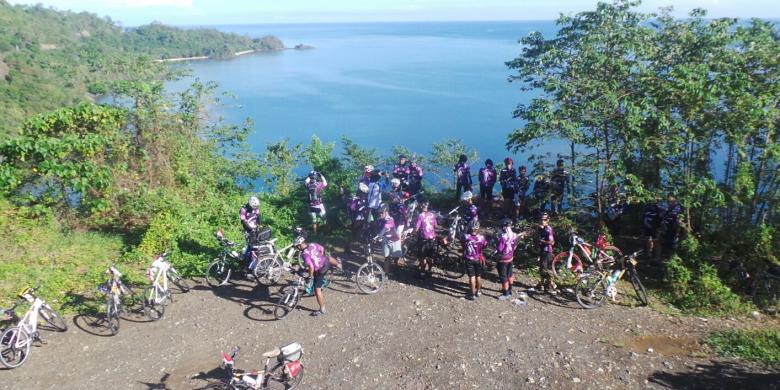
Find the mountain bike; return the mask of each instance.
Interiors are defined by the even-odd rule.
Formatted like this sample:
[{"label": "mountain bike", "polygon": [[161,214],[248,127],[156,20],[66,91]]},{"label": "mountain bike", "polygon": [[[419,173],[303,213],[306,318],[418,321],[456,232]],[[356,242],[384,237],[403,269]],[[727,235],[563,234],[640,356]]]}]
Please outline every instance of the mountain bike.
[{"label": "mountain bike", "polygon": [[595,268],[585,272],[581,276],[575,288],[575,296],[578,303],[585,309],[593,309],[601,306],[607,297],[614,301],[617,294],[617,282],[622,279],[627,272],[629,281],[633,288],[637,299],[641,305],[645,306],[649,305],[649,298],[645,289],[636,271],[637,257],[641,251],[632,253],[628,256],[623,256],[616,262],[617,268],[611,272]]},{"label": "mountain bike", "polygon": [[258,259],[253,269],[254,276],[260,284],[267,286],[275,285],[281,278],[284,270],[290,270],[293,265],[302,264],[300,257],[301,253],[292,243],[278,250],[275,245],[277,239],[273,239],[265,243],[267,249],[264,251],[264,255]]},{"label": "mountain bike", "polygon": [[125,295],[129,293],[132,297],[136,296],[135,292],[129,287],[122,283],[121,278],[122,274],[113,266],[110,266],[106,272],[109,276],[109,279],[98,287],[98,290],[106,295],[105,323],[113,335],[118,334],[120,325],[120,315],[123,311],[123,299]]},{"label": "mountain bike", "polygon": [[355,281],[358,287],[363,293],[370,294],[378,292],[384,284],[386,279],[386,274],[382,266],[374,262],[373,249],[373,245],[376,241],[372,239],[368,239],[364,244],[364,249],[366,257],[366,262],[359,267],[355,276]]},{"label": "mountain bike", "polygon": [[[221,245],[222,249],[220,255],[211,262],[207,267],[205,275],[206,282],[210,287],[215,288],[222,286],[228,283],[233,273],[238,273],[243,272],[243,258],[237,251],[233,250],[235,243],[225,238],[221,228],[215,232],[215,236]],[[251,263],[249,269],[253,268]]]},{"label": "mountain bike", "polygon": [[[281,290],[281,295],[274,308],[274,314],[275,318],[281,320],[297,307],[302,296],[310,296],[314,294],[313,278],[307,281],[305,276],[309,273],[304,269],[297,271],[292,271],[294,278],[292,282]],[[322,290],[326,289],[330,283],[330,279],[326,273],[323,282]]]},{"label": "mountain bike", "polygon": [[[38,329],[39,316],[57,331],[62,332],[67,331],[67,326],[63,318],[43,300],[34,294],[40,287],[40,283],[33,288],[27,287],[18,294],[19,300],[10,308],[3,310],[9,321],[18,321],[17,325],[7,329],[0,336],[0,361],[6,368],[17,368],[26,362],[30,352],[32,341],[41,341]],[[16,307],[25,300],[31,304],[30,308],[20,320],[15,311]]]},{"label": "mountain bike", "polygon": [[[295,389],[303,380],[304,373],[303,354],[303,348],[299,343],[294,342],[285,346],[266,352],[262,356],[267,359],[263,370],[247,371],[236,369],[234,360],[241,348],[236,347],[228,354],[222,352],[222,361],[219,367],[226,371],[228,379],[224,380],[219,383],[211,384],[206,388],[215,389]],[[276,357],[276,362],[271,367],[271,361]]]},{"label": "mountain bike", "polygon": [[164,314],[166,305],[172,298],[172,293],[168,286],[169,280],[183,292],[189,291],[189,284],[186,282],[166,259],[171,253],[165,252],[156,258],[147,270],[147,276],[152,284],[144,289],[142,293],[144,314],[148,318],[153,321],[159,320]]},{"label": "mountain bike", "polygon": [[[572,232],[569,239],[570,247],[568,251],[558,253],[552,260],[552,271],[554,276],[561,278],[572,275],[576,276],[583,272],[586,266],[594,266],[599,269],[603,263],[612,263],[624,256],[622,252],[619,248],[607,243],[601,235],[596,245],[589,244],[574,232]],[[577,248],[587,262],[583,262],[581,257],[576,253]]]},{"label": "mountain bike", "polygon": [[761,272],[754,281],[751,294],[753,303],[762,311],[770,315],[774,315],[780,313],[780,307],[777,305],[780,298],[780,267],[775,266],[766,271]]}]

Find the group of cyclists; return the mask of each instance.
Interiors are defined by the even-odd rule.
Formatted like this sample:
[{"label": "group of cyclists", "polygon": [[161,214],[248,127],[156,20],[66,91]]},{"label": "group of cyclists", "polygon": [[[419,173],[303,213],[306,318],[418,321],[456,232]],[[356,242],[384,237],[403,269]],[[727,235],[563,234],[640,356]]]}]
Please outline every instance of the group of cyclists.
[{"label": "group of cyclists", "polygon": [[[459,242],[468,278],[466,299],[473,300],[480,297],[486,261],[485,251],[489,241],[480,229],[480,215],[493,208],[495,183],[499,183],[501,191],[500,228],[494,237],[496,266],[501,286],[500,300],[506,300],[512,295],[514,254],[522,238],[512,230],[518,220],[538,221],[538,234],[534,235],[539,251],[540,279],[536,289],[553,294],[558,292],[551,273],[555,236],[549,218],[562,212],[564,196],[570,176],[561,159],[557,160],[554,170],[535,176],[532,187],[525,165],[515,169],[512,158],[506,157],[502,168],[498,171],[490,158],[478,171],[479,196],[473,194],[472,175],[467,156],[461,155],[453,168],[456,194],[461,205],[457,209],[463,226],[455,239]],[[347,190],[345,200],[351,224],[351,238],[344,249],[353,253],[354,245],[369,242],[381,243],[385,273],[390,274],[392,264],[404,265],[407,255],[413,254],[418,260],[418,279],[431,278],[437,245],[440,214],[433,211],[422,190],[423,168],[402,154],[392,169],[385,173],[371,165],[366,165],[357,183],[354,194]],[[332,266],[341,267],[341,260],[326,255],[322,245],[307,241],[305,234],[299,233],[293,243],[302,254],[304,272],[313,280],[315,293],[320,307],[313,315],[326,313],[322,293],[323,276]],[[642,219],[650,247],[658,237],[659,230],[663,226],[665,245],[675,242],[678,233],[671,226],[678,226],[682,208],[671,195],[665,207],[658,202],[648,206]],[[302,183],[307,190],[312,232],[316,234],[319,221],[323,221],[326,213],[321,191],[328,185],[323,173],[311,171]],[[259,200],[252,196],[239,212],[250,249],[255,243],[260,222]],[[617,192],[610,200],[606,221],[613,223],[620,218],[626,206]],[[412,238],[415,247],[404,246],[404,240]],[[249,248],[244,255],[251,257]]]}]

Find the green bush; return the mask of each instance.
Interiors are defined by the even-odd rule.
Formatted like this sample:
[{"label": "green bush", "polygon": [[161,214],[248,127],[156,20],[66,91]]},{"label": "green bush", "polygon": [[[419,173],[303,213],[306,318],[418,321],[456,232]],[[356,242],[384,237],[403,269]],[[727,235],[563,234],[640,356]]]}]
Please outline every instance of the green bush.
[{"label": "green bush", "polygon": [[728,330],[715,332],[705,339],[705,343],[714,348],[716,352],[724,356],[742,358],[747,360],[760,362],[771,365],[775,365],[780,364],[780,332],[776,329],[768,329],[764,330]]}]

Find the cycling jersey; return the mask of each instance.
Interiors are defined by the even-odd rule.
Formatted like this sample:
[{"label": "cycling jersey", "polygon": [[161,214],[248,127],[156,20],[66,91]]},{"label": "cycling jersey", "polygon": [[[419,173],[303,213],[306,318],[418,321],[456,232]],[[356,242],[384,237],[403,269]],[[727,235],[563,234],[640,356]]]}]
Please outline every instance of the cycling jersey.
[{"label": "cycling jersey", "polygon": [[261,221],[259,208],[253,209],[248,203],[240,209],[239,216],[245,231],[246,232],[252,231],[256,229],[258,225]]},{"label": "cycling jersey", "polygon": [[306,185],[309,192],[309,207],[316,207],[322,205],[321,191],[327,186],[327,182],[323,181],[309,181],[307,177]]},{"label": "cycling jersey", "polygon": [[323,268],[328,262],[327,258],[326,258],[324,249],[321,245],[314,243],[309,243],[306,247],[302,252],[301,255],[306,266],[312,268],[316,272]]},{"label": "cycling jersey", "polygon": [[483,235],[479,234],[467,234],[464,241],[464,256],[467,260],[472,261],[483,261],[482,250],[487,246],[487,241]]},{"label": "cycling jersey", "polygon": [[475,226],[478,222],[478,209],[476,205],[472,204],[467,207],[464,210],[462,218],[467,226]]},{"label": "cycling jersey", "polygon": [[436,231],[437,223],[436,215],[429,211],[426,211],[419,214],[416,221],[415,228],[419,231],[420,237],[424,240],[430,240],[435,239],[436,235]]},{"label": "cycling jersey", "polygon": [[525,196],[526,192],[528,191],[529,185],[529,178],[524,175],[520,175],[516,178],[515,183],[515,191],[521,196]]},{"label": "cycling jersey", "polygon": [[516,170],[513,168],[506,167],[500,170],[499,177],[499,181],[503,191],[514,191],[515,187],[515,183],[517,176]]},{"label": "cycling jersey", "polygon": [[369,188],[367,196],[368,203],[368,207],[372,209],[378,209],[382,202],[381,187],[378,181],[374,181],[369,184]]},{"label": "cycling jersey", "polygon": [[392,195],[399,200],[395,200],[390,204],[389,209],[389,213],[393,218],[395,222],[396,226],[406,225],[406,221],[408,208],[402,199],[402,195],[399,193]]},{"label": "cycling jersey", "polygon": [[471,186],[472,182],[469,164],[465,163],[459,163],[455,164],[454,168],[455,176],[456,174],[457,183],[462,185]]},{"label": "cycling jersey", "polygon": [[399,240],[399,237],[396,231],[396,225],[393,217],[388,215],[384,220],[379,220],[382,224],[382,228],[378,235],[384,237],[387,241],[394,242]]},{"label": "cycling jersey", "polygon": [[546,197],[549,190],[550,184],[549,180],[543,178],[543,179],[539,180],[535,180],[533,190],[533,194],[536,199],[542,199]]},{"label": "cycling jersey", "polygon": [[491,187],[495,184],[496,180],[496,172],[495,168],[491,165],[487,165],[479,170],[479,177],[480,185],[487,187]]},{"label": "cycling jersey", "polygon": [[497,247],[500,257],[500,262],[511,262],[513,259],[514,252],[519,242],[518,235],[510,230],[509,232],[505,232],[500,236],[499,241]]},{"label": "cycling jersey", "polygon": [[562,167],[558,167],[552,171],[550,181],[550,187],[553,193],[559,195],[564,193],[565,187],[568,180],[569,173],[564,169]]},{"label": "cycling jersey", "polygon": [[663,222],[664,226],[668,229],[676,227],[679,223],[679,217],[683,212],[683,208],[678,202],[673,205],[669,205],[669,207],[664,214],[663,218]]},{"label": "cycling jersey", "polygon": [[553,253],[554,237],[554,231],[552,227],[548,225],[541,228],[540,240],[539,242],[540,246],[540,250],[545,253]]},{"label": "cycling jersey", "polygon": [[643,215],[643,225],[646,229],[653,230],[657,229],[659,227],[661,220],[661,215],[665,212],[664,208],[657,203],[653,203],[646,206]]}]

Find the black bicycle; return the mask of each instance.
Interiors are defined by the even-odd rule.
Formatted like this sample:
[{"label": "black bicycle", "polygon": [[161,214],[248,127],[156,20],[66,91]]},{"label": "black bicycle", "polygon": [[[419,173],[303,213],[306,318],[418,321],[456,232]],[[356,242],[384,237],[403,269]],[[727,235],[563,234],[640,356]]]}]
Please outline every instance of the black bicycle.
[{"label": "black bicycle", "polygon": [[215,236],[222,246],[221,254],[211,262],[207,267],[205,275],[206,282],[210,287],[215,288],[225,285],[230,281],[231,275],[237,272],[243,272],[242,262],[243,263],[241,254],[234,250],[235,243],[225,238],[221,229],[215,233]]}]

